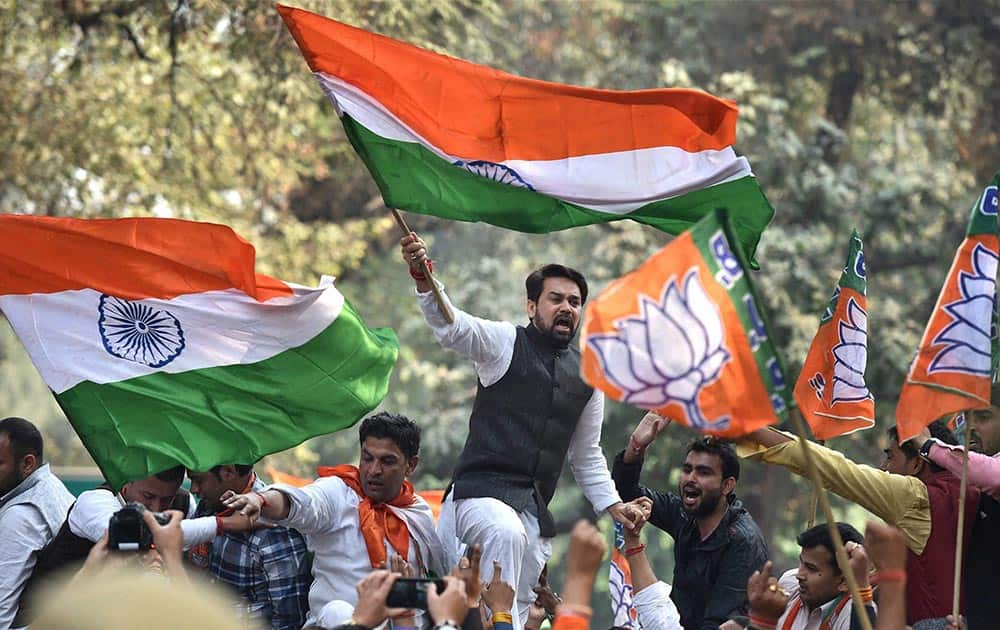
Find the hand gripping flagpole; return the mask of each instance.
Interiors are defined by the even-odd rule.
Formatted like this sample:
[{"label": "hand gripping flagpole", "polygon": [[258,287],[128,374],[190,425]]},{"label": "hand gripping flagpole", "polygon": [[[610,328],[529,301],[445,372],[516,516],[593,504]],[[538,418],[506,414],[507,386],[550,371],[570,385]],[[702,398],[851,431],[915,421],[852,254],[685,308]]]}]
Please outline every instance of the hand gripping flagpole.
[{"label": "hand gripping flagpole", "polygon": [[971,437],[971,423],[967,418],[964,424],[964,443],[962,469],[957,526],[954,570],[952,615],[958,621],[960,612],[961,580],[966,507],[966,500],[968,481],[969,451],[969,444]]},{"label": "hand gripping flagpole", "polygon": [[[433,279],[431,270],[426,259],[421,262],[421,270],[427,280],[439,309],[446,322],[450,324],[454,322],[453,314],[444,299],[437,284]],[[409,235],[411,231],[404,219],[397,209],[390,208],[393,216],[403,235]]]},{"label": "hand gripping flagpole", "polygon": [[837,563],[848,585],[852,601],[852,608],[863,630],[872,630],[872,626],[867,614],[860,592],[857,581],[850,566],[844,545],[832,513],[832,509],[810,449],[805,423],[798,409],[792,409],[790,413],[802,450],[807,473],[814,486],[814,490],[827,522],[828,530],[833,541]]}]

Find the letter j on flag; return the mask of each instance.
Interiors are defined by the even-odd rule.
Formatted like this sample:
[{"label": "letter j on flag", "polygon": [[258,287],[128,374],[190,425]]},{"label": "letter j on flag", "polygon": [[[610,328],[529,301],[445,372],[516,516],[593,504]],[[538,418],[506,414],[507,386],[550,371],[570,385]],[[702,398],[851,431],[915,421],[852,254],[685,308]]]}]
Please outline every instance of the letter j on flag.
[{"label": "letter j on flag", "polygon": [[786,386],[784,372],[747,269],[747,262],[739,248],[735,247],[726,211],[716,210],[644,262],[640,267],[609,285],[589,306],[585,316],[583,337],[583,379],[614,399],[661,414],[704,433],[734,438],[783,419],[792,403],[790,387]]}]

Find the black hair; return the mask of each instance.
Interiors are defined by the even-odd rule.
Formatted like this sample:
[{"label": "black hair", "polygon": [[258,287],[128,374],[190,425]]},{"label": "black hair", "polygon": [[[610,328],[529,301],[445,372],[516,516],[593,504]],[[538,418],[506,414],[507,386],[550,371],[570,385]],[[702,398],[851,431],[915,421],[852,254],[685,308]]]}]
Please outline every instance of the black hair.
[{"label": "black hair", "polygon": [[382,411],[363,420],[360,429],[360,442],[362,446],[368,437],[392,440],[408,459],[416,456],[419,451],[421,429],[414,422],[404,415]]},{"label": "black hair", "polygon": [[155,473],[155,477],[161,481],[170,483],[175,482],[182,482],[186,473],[186,468],[180,464],[171,468]]},{"label": "black hair", "polygon": [[586,302],[588,295],[588,286],[585,277],[578,271],[560,264],[547,264],[535,270],[528,275],[525,281],[527,299],[537,303],[541,294],[545,279],[555,277],[568,279],[576,283],[580,291],[582,304]]},{"label": "black hair", "polygon": [[[241,464],[232,464],[237,474],[241,477],[248,476],[253,469],[253,465]],[[220,471],[223,465],[218,465],[211,468],[210,471],[221,481]]]},{"label": "black hair", "polygon": [[[823,523],[801,532],[796,539],[797,543],[804,549],[809,549],[821,546],[828,550],[831,554],[835,554],[834,545],[827,523]],[[853,542],[863,544],[864,537],[858,530],[849,524],[837,521],[836,526],[843,543]],[[836,574],[841,574],[835,558],[832,562]]]},{"label": "black hair", "polygon": [[[947,426],[944,420],[939,419],[928,425],[931,436],[947,444],[954,445],[958,444],[958,440],[954,434]],[[919,456],[919,447],[922,445],[914,445],[911,440],[900,445],[900,449],[909,460]],[[887,429],[888,437],[896,443],[899,439],[897,427],[894,425]],[[939,471],[943,469],[932,462],[928,462],[934,471]]]},{"label": "black hair", "polygon": [[17,417],[8,417],[0,421],[0,433],[7,434],[15,459],[19,460],[29,453],[34,454],[38,460],[42,460],[43,454],[43,437],[33,423],[23,418]]},{"label": "black hair", "polygon": [[739,459],[733,447],[727,442],[711,436],[704,436],[693,440],[688,447],[687,452],[707,453],[719,457],[722,465],[722,480],[731,477],[738,481],[740,473],[740,468]]}]

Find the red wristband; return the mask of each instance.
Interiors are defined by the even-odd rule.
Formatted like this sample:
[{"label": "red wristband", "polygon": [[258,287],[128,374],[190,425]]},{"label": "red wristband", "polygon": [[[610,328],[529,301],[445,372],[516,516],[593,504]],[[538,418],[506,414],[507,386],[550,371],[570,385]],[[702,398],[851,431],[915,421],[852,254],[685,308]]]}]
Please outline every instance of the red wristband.
[{"label": "red wristband", "polygon": [[640,446],[634,437],[630,437],[630,441],[629,446],[630,450],[634,453],[640,455],[644,454],[647,446]]},{"label": "red wristband", "polygon": [[221,516],[216,515],[215,520],[216,518],[216,536],[220,536],[224,534],[223,520]]},{"label": "red wristband", "polygon": [[888,569],[879,571],[874,575],[872,581],[874,584],[878,584],[890,582],[906,582],[906,571],[901,569]]},{"label": "red wristband", "polygon": [[253,493],[258,496],[260,498],[261,502],[261,509],[265,508],[268,506],[268,502],[266,498],[263,493],[254,491],[256,492]]},{"label": "red wristband", "polygon": [[646,544],[641,544],[637,546],[626,550],[624,554],[628,557],[635,555],[642,552],[646,549]]},{"label": "red wristband", "polygon": [[[426,281],[427,279],[425,273],[421,270],[416,269],[410,266],[409,271],[410,276],[415,280],[420,281]],[[429,271],[433,273],[434,266],[432,260],[428,258],[426,261]]]},{"label": "red wristband", "polygon": [[779,619],[770,619],[756,616],[752,612],[750,615],[750,627],[762,630],[775,630],[778,620]]}]

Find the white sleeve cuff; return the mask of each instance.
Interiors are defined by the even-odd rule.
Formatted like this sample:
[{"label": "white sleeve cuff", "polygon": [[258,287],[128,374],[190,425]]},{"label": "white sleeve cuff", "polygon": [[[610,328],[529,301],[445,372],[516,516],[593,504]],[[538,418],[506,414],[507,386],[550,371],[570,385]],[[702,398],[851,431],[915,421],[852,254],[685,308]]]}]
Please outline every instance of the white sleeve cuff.
[{"label": "white sleeve cuff", "polygon": [[180,524],[183,534],[183,545],[184,549],[188,549],[202,543],[212,541],[216,536],[217,525],[215,516],[206,516],[190,519],[183,519]]}]

